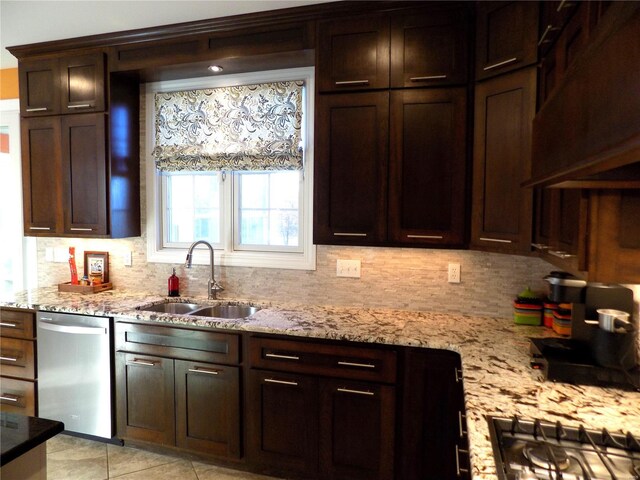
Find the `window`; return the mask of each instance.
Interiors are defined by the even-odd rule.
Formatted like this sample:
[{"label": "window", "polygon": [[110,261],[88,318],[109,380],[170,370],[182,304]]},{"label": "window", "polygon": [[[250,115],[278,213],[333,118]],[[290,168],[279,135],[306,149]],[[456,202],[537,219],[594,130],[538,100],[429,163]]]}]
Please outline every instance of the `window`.
[{"label": "window", "polygon": [[[312,242],[312,215],[313,141],[312,137],[314,68],[301,68],[221,77],[152,83],[146,85],[147,213],[148,260],[154,262],[183,263],[187,247],[195,240],[206,240],[216,248],[216,262],[223,265],[302,269],[315,269],[315,248]],[[304,153],[302,170],[231,170],[195,171],[199,168],[158,171],[151,153],[157,150],[155,134],[157,104],[154,99],[157,93],[186,91],[191,90],[298,80],[304,81],[302,107],[302,149]],[[193,263],[208,263],[208,255],[203,251],[201,256],[195,255]],[[213,127],[207,134],[215,137],[219,133]],[[174,146],[159,145],[161,149]],[[166,121],[162,112],[161,121]]]}]

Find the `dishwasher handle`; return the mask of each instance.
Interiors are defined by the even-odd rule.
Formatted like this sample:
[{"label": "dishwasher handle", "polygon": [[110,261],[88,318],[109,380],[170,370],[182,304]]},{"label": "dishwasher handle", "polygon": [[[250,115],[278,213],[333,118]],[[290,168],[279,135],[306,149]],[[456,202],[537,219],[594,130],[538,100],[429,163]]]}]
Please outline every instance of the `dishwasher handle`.
[{"label": "dishwasher handle", "polygon": [[79,334],[100,335],[107,334],[108,332],[107,328],[101,327],[90,327],[74,325],[69,325],[46,322],[47,321],[40,321],[39,325],[41,329],[62,333]]}]

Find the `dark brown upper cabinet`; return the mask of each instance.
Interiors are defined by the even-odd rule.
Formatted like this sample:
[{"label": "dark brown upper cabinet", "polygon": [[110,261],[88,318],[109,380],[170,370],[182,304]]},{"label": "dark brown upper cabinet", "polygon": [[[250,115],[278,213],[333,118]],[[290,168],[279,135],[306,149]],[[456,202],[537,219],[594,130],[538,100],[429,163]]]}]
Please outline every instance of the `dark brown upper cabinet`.
[{"label": "dark brown upper cabinet", "polygon": [[537,61],[538,23],[539,2],[495,2],[477,2],[476,52],[476,79],[480,80],[530,65]]},{"label": "dark brown upper cabinet", "polygon": [[368,92],[355,95],[349,94],[326,95],[318,97],[316,124],[316,148],[314,172],[314,244],[376,245],[386,240],[387,176],[389,129],[389,92]]},{"label": "dark brown upper cabinet", "polygon": [[318,27],[317,66],[317,84],[319,92],[326,92],[348,90],[379,89],[389,87],[389,17],[379,15],[367,17],[359,17],[319,22]]},{"label": "dark brown upper cabinet", "polygon": [[468,45],[469,17],[467,9],[460,8],[443,11],[411,10],[393,16],[391,20],[391,88],[422,87],[456,84],[463,84],[467,81],[468,63]]},{"label": "dark brown upper cabinet", "polygon": [[473,176],[472,227],[471,242],[473,248],[498,252],[527,254],[530,250],[532,227],[532,190],[521,187],[521,183],[529,177],[531,169],[531,122],[535,113],[536,91],[536,67],[531,67],[477,84],[475,94],[475,118]]},{"label": "dark brown upper cabinet", "polygon": [[101,53],[80,56],[65,56],[53,59],[19,62],[19,84],[21,104],[21,114],[26,117],[86,112],[99,112],[105,110],[105,56]]},{"label": "dark brown upper cabinet", "polygon": [[389,239],[395,243],[430,245],[460,245],[464,244],[465,221],[466,118],[466,88],[421,89],[391,91],[391,122],[389,178]]}]

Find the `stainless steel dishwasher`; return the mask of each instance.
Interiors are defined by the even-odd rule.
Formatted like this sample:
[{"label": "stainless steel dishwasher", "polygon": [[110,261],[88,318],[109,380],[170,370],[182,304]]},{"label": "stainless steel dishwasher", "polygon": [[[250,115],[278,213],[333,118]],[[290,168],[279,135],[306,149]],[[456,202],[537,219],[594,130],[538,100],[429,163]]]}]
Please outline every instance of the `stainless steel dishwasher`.
[{"label": "stainless steel dishwasher", "polygon": [[37,313],[37,360],[38,382],[38,416],[63,422],[67,431],[111,440],[114,432],[113,403],[113,366],[112,355],[113,349],[112,318],[42,311]]}]

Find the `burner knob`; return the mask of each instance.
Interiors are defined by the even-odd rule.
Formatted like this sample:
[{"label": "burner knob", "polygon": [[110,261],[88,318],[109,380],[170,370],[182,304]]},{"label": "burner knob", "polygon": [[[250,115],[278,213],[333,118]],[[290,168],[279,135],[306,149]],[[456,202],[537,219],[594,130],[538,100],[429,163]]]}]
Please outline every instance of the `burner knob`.
[{"label": "burner knob", "polygon": [[525,466],[518,474],[516,477],[516,480],[538,480],[538,476],[527,467]]}]

